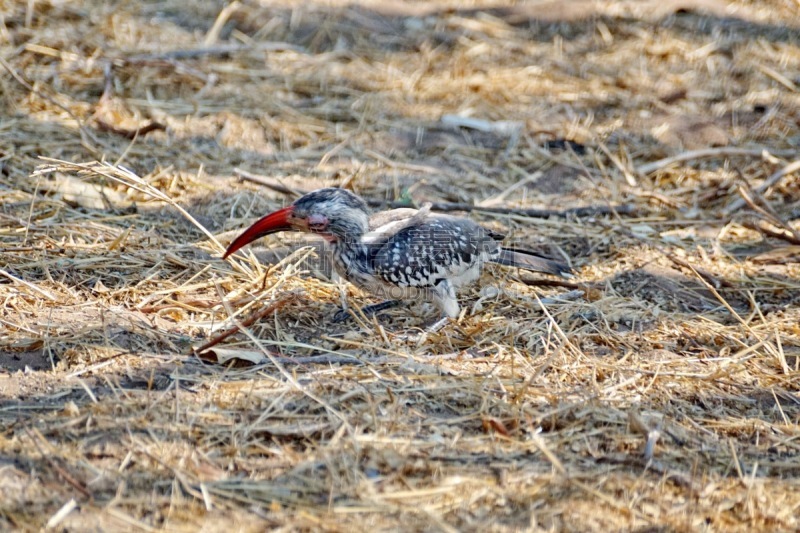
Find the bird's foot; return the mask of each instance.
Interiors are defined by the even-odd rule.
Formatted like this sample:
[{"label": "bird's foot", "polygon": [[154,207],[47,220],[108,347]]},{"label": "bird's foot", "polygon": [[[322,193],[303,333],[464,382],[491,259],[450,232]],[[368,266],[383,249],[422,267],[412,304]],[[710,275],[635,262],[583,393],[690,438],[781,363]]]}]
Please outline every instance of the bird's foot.
[{"label": "bird's foot", "polygon": [[444,316],[446,317],[441,318],[429,326],[425,329],[425,333],[435,333],[441,330],[445,326],[452,320],[450,317]]},{"label": "bird's foot", "polygon": [[425,342],[429,334],[437,333],[447,325],[457,320],[446,316],[444,316],[426,327],[418,333],[409,333],[400,335],[396,338],[399,340],[417,344],[420,345]]},{"label": "bird's foot", "polygon": [[[389,300],[362,307],[361,312],[366,316],[371,317],[382,311],[395,307],[402,302],[399,300]],[[333,320],[334,323],[340,323],[348,321],[352,318],[350,311],[348,309],[342,308],[334,315]]]}]

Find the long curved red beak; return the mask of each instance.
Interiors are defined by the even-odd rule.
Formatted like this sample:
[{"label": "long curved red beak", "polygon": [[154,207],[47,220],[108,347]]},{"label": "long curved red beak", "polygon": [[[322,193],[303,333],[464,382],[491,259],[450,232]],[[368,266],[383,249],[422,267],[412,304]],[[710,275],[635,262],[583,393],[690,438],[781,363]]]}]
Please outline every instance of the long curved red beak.
[{"label": "long curved red beak", "polygon": [[290,217],[293,211],[293,206],[288,206],[265,216],[254,223],[230,244],[222,258],[225,259],[238,250],[247,244],[261,237],[277,232],[290,230],[294,229],[290,222]]}]

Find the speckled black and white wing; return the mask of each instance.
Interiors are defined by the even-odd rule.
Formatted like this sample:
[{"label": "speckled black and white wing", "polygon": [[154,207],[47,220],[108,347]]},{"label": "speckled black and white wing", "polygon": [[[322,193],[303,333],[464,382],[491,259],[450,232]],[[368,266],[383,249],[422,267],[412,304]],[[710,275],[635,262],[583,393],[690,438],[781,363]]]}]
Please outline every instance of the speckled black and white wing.
[{"label": "speckled black and white wing", "polygon": [[455,288],[476,279],[480,273],[480,267],[500,254],[500,247],[480,226],[469,220],[443,216],[427,216],[420,222],[407,226],[396,232],[380,244],[373,247],[372,263],[375,274],[386,282],[394,285],[423,288],[436,286],[444,281],[450,281]]}]

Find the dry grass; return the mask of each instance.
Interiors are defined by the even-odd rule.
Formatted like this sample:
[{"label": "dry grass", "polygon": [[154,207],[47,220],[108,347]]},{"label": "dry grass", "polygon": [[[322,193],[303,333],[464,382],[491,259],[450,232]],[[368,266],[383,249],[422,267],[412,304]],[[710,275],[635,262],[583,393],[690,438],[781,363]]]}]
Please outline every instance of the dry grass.
[{"label": "dry grass", "polygon": [[[0,528],[88,530],[369,530],[796,531],[800,526],[800,250],[800,180],[790,166],[800,147],[800,9],[796,1],[700,2],[698,11],[681,10],[685,2],[521,2],[502,8],[482,2],[243,2],[226,11],[220,2],[4,2],[0,22],[0,173],[2,265],[0,339]],[[237,167],[296,189],[343,184],[373,199],[462,202],[510,207],[636,206],[637,214],[539,219],[474,212],[469,215],[530,247],[571,258],[582,298],[553,301],[568,288],[531,286],[525,274],[495,270],[502,294],[467,290],[460,322],[417,343],[402,339],[427,319],[424,309],[396,309],[377,320],[330,326],[340,299],[338,286],[314,271],[303,248],[271,267],[252,257],[220,262],[220,246],[258,215],[287,201],[286,196],[235,179]],[[212,364],[192,354],[191,348],[271,304],[280,308],[217,346],[267,358],[262,364]],[[485,131],[448,126],[449,114],[475,118]],[[363,305],[369,298],[350,289],[350,302]],[[744,208],[725,209],[746,196]],[[279,236],[264,245],[280,248]]]}]

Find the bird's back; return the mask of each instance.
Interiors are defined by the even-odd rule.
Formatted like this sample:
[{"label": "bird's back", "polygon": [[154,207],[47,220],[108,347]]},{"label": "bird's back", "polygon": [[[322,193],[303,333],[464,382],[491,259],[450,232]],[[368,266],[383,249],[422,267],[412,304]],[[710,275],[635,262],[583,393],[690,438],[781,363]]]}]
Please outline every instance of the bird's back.
[{"label": "bird's back", "polygon": [[369,244],[370,259],[376,274],[388,283],[402,286],[419,287],[433,287],[443,280],[449,279],[457,286],[476,279],[483,264],[500,254],[499,245],[490,237],[482,227],[468,219],[439,215],[425,215],[421,217],[417,213],[415,222],[408,224],[393,232],[385,232],[380,239],[380,227],[373,232],[372,240]]},{"label": "bird's back", "polygon": [[[456,250],[467,256],[474,252],[473,248],[477,243],[479,248],[489,252],[488,258],[475,254],[476,259],[482,258],[480,265],[487,260],[503,265],[520,268],[531,271],[563,276],[568,276],[572,271],[569,265],[540,256],[537,252],[519,248],[501,246],[500,243],[505,239],[505,235],[479,225],[469,219],[443,214],[430,214],[430,203],[420,209],[401,208],[380,212],[371,216],[369,220],[369,233],[364,236],[364,242],[369,243],[374,251],[384,245],[388,237],[406,231],[406,228],[417,228],[426,231],[428,222],[435,221],[439,230],[434,230],[435,238],[428,236],[417,236],[416,242],[437,242],[439,256],[446,254],[447,246],[441,247],[442,242],[447,243],[449,239],[462,237],[457,228],[462,230],[467,237],[473,237],[465,241],[453,243]],[[447,257],[441,257],[441,261],[447,264]],[[498,242],[497,246],[492,245],[491,240]],[[456,286],[464,285],[456,280]]]}]

